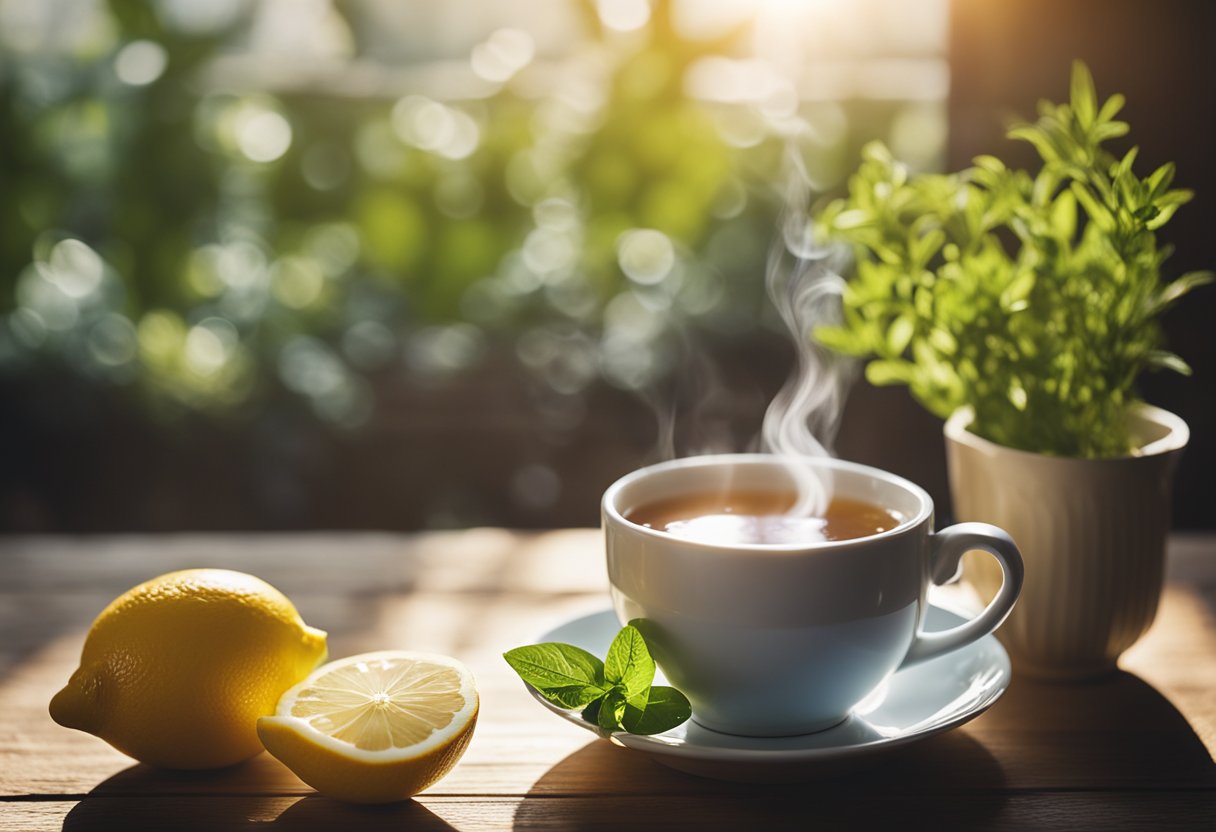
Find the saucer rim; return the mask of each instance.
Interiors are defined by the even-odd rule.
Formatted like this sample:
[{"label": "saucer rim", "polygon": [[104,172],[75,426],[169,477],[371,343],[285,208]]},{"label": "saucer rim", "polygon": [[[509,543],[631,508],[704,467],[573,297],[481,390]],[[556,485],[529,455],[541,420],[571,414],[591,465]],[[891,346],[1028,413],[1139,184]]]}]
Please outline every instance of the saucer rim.
[{"label": "saucer rim", "polygon": [[[547,700],[531,685],[523,683],[529,694],[548,710],[575,725],[619,746],[647,753],[676,758],[727,763],[772,764],[806,763],[864,757],[899,748],[962,726],[983,714],[1003,696],[1011,683],[1012,665],[1007,652],[991,632],[967,646],[983,645],[993,656],[992,666],[1000,671],[981,698],[972,705],[941,721],[937,721],[919,730],[890,737],[881,737],[858,743],[846,743],[821,747],[784,749],[732,748],[695,744],[671,745],[655,739],[664,735],[639,735],[621,731],[607,733],[582,718],[579,711],[563,709]],[[549,627],[535,641],[551,640],[554,633],[579,620],[611,613],[611,608],[605,607],[582,614],[571,616]],[[934,599],[929,606],[965,621],[970,615]],[[835,731],[854,718],[851,714],[845,721],[827,731]],[[950,661],[951,655],[947,654],[930,661]],[[705,730],[727,737],[734,736],[700,726]],[[761,742],[768,738],[748,738]],[[902,672],[897,670],[892,678]]]}]

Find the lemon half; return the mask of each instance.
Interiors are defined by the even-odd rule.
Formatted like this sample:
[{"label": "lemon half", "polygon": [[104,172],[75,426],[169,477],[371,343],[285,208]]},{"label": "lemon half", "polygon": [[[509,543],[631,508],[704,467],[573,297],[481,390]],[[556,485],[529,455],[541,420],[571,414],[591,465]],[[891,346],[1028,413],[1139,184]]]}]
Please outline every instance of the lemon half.
[{"label": "lemon half", "polygon": [[267,750],[318,792],[337,799],[363,803],[379,803],[406,799],[436,783],[454,767],[467,747],[477,719],[479,700],[473,675],[461,662],[443,655],[402,651],[384,651],[349,657],[324,665],[281,696],[274,716],[259,718],[257,732]]}]

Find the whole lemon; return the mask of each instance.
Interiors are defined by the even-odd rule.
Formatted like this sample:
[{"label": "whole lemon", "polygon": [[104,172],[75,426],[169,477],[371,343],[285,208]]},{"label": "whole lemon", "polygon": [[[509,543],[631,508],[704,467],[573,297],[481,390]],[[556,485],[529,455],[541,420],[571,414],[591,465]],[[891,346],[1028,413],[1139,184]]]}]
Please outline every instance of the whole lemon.
[{"label": "whole lemon", "polygon": [[258,717],[273,714],[280,695],[309,674],[327,655],[325,632],[306,626],[290,601],[271,585],[251,575],[222,569],[193,569],[166,574],[136,586],[113,601],[94,621],[84,644],[80,666],[50,704],[50,714],[58,724],[92,733],[132,757],[151,765],[181,769],[216,768],[235,764],[262,751],[256,728]]}]

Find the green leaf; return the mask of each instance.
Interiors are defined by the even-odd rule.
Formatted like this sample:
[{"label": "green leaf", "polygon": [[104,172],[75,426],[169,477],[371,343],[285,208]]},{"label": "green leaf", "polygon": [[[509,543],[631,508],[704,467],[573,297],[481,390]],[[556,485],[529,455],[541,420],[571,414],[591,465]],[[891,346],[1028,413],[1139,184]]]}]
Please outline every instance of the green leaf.
[{"label": "green leaf", "polygon": [[851,209],[840,213],[834,219],[833,225],[838,229],[857,229],[872,224],[871,218],[863,211],[856,209]]},{"label": "green leaf", "polygon": [[545,699],[567,709],[581,708],[605,696],[605,690],[596,686],[586,685],[584,686],[573,686],[542,689],[537,688],[537,692]]},{"label": "green leaf", "polygon": [[1120,94],[1114,94],[1104,103],[1098,114],[1098,120],[1102,122],[1108,122],[1116,116],[1122,109],[1125,103],[1125,97]]},{"label": "green leaf", "polygon": [[1216,279],[1216,273],[1209,271],[1193,271],[1185,274],[1168,284],[1161,292],[1154,305],[1154,311],[1161,311],[1197,287],[1211,283]]},{"label": "green leaf", "polygon": [[687,721],[691,715],[691,705],[685,696],[674,688],[663,686],[655,686],[650,689],[650,694],[643,710],[627,705],[623,716],[623,724],[626,730],[633,734],[651,735],[665,732]]},{"label": "green leaf", "polygon": [[1075,236],[1077,224],[1077,206],[1076,199],[1072,191],[1060,191],[1051,208],[1050,218],[1051,226],[1057,239],[1064,240],[1071,240]]},{"label": "green leaf", "polygon": [[1139,146],[1133,146],[1115,166],[1112,171],[1112,178],[1120,178],[1131,171],[1139,152]]},{"label": "green leaf", "polygon": [[901,383],[906,383],[911,380],[915,368],[913,364],[906,361],[888,360],[873,360],[866,367],[865,374],[868,381],[875,386],[883,386]]},{"label": "green leaf", "polygon": [[913,270],[919,270],[924,268],[942,247],[946,240],[946,235],[942,230],[936,228],[927,232],[911,243],[909,248]]},{"label": "green leaf", "polygon": [[1006,166],[999,158],[989,155],[983,155],[973,158],[973,164],[977,167],[985,171],[996,174],[1003,174],[1006,170]]},{"label": "green leaf", "polygon": [[941,354],[948,355],[953,355],[958,349],[958,342],[949,331],[940,327],[935,327],[930,333],[928,337],[928,343]]},{"label": "green leaf", "polygon": [[1027,141],[1034,146],[1045,162],[1054,162],[1059,161],[1059,153],[1050,140],[1041,130],[1033,126],[1025,125],[1010,129],[1007,134],[1009,138]]},{"label": "green leaf", "polygon": [[1077,60],[1073,62],[1070,90],[1071,106],[1079,121],[1083,127],[1087,127],[1093,123],[1097,115],[1096,93],[1092,76],[1084,62]]},{"label": "green leaf", "polygon": [[882,141],[875,140],[867,143],[862,149],[862,157],[864,161],[875,163],[888,167],[894,164],[894,159],[890,151]]},{"label": "green leaf", "polygon": [[892,356],[900,356],[910,343],[915,332],[915,322],[911,315],[905,314],[896,319],[891,325],[887,332],[886,338],[887,346]]},{"label": "green leaf", "polygon": [[1079,182],[1075,181],[1070,184],[1071,191],[1085,210],[1088,216],[1100,230],[1108,234],[1114,232],[1116,226],[1114,218],[1110,211],[1103,205],[1099,203],[1096,197],[1090,192],[1088,188]]},{"label": "green leaf", "polygon": [[606,684],[620,686],[627,701],[635,707],[644,707],[655,672],[655,664],[647,648],[644,638],[637,628],[631,624],[623,627],[614,639],[608,651],[604,665],[604,679]]},{"label": "green leaf", "polygon": [[1155,230],[1167,223],[1179,207],[1192,199],[1193,191],[1176,189],[1167,193],[1155,200],[1155,205],[1161,210],[1153,219],[1146,223],[1146,229]]},{"label": "green leaf", "polygon": [[618,690],[614,689],[606,694],[600,701],[600,705],[597,714],[597,724],[604,733],[610,733],[621,730],[621,716],[626,707],[626,700],[623,694]]},{"label": "green leaf", "polygon": [[860,338],[851,330],[845,327],[829,326],[817,326],[812,333],[813,339],[828,349],[848,355],[861,355],[865,353],[866,349]]},{"label": "green leaf", "polygon": [[1161,350],[1150,350],[1145,356],[1146,366],[1156,369],[1167,369],[1189,377],[1193,372],[1190,366],[1180,357],[1170,352]]},{"label": "green leaf", "polygon": [[1186,189],[1175,189],[1166,192],[1154,201],[1157,206],[1162,207],[1178,207],[1190,201],[1194,195],[1193,191]]},{"label": "green leaf", "polygon": [[1037,280],[1037,273],[1027,268],[1015,277],[1000,296],[1000,305],[1008,311],[1019,311],[1027,307],[1025,302],[1033,290]]},{"label": "green leaf", "polygon": [[1099,142],[1123,136],[1129,133],[1130,128],[1127,123],[1120,121],[1112,121],[1095,126],[1094,130],[1094,139]]},{"label": "green leaf", "polygon": [[637,618],[619,631],[609,648],[606,663],[578,647],[559,643],[546,643],[516,648],[504,654],[506,661],[545,699],[567,709],[582,708],[581,718],[596,725],[605,735],[622,729],[622,720],[629,721],[623,729],[634,733],[659,733],[681,723],[691,715],[691,706],[681,693],[669,687],[652,687],[655,665],[645,641],[644,632],[648,622]]},{"label": "green leaf", "polygon": [[1175,165],[1171,162],[1163,165],[1158,168],[1145,180],[1145,184],[1149,191],[1149,200],[1155,200],[1167,190],[1173,181],[1175,173]]},{"label": "green leaf", "polygon": [[555,689],[593,687],[604,689],[604,664],[590,653],[575,646],[559,643],[542,643],[512,649],[504,654],[504,658],[523,680],[541,692]]}]

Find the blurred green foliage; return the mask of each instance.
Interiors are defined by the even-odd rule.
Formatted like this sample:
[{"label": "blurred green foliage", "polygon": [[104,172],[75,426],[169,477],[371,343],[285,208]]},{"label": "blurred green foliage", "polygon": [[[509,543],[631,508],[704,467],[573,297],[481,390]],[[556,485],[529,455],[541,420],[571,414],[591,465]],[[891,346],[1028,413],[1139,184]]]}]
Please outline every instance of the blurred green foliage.
[{"label": "blurred green foliage", "polygon": [[[218,27],[184,28],[162,13],[168,5],[113,1],[67,27],[63,49],[39,51],[0,37],[0,373],[37,372],[51,364],[94,382],[131,386],[157,414],[196,410],[240,414],[280,390],[299,396],[323,419],[351,427],[364,421],[374,408],[372,377],[399,372],[416,381],[457,375],[503,345],[556,396],[574,396],[600,379],[628,389],[642,389],[674,367],[681,327],[721,336],[754,329],[764,305],[762,265],[780,207],[782,156],[793,135],[787,117],[770,118],[754,103],[693,101],[683,90],[688,69],[708,55],[738,55],[743,26],[711,40],[689,40],[674,27],[670,2],[655,2],[647,29],[624,38],[604,27],[591,0],[580,3],[585,36],[541,87],[504,80],[491,95],[444,101],[417,90],[367,96],[218,75],[215,69],[248,32],[253,6]],[[843,159],[849,133],[843,127],[819,159]],[[750,126],[744,140],[721,128],[733,120]]]},{"label": "blurred green foliage", "polygon": [[1074,65],[1070,104],[1041,103],[1039,121],[1010,130],[1010,137],[1031,142],[1044,162],[1037,175],[1008,168],[996,157],[984,156],[960,174],[911,176],[880,144],[870,145],[845,198],[829,203],[819,216],[825,236],[852,244],[858,255],[857,274],[844,295],[845,324],[816,332],[821,343],[847,354],[872,357],[865,374],[874,384],[905,384],[928,409],[943,418],[964,405],[975,411],[971,430],[995,442],[1023,450],[1068,456],[1100,457],[1127,454],[1133,449],[1125,414],[1136,398],[1135,379],[1146,369],[1163,368],[1190,372],[1181,359],[1163,349],[1159,317],[1173,302],[1213,275],[1198,271],[1164,284],[1160,270],[1169,250],[1158,246],[1156,232],[1192,194],[1170,188],[1174,166],[1166,164],[1142,179],[1133,172],[1136,148],[1118,159],[1102,147],[1107,140],[1127,134],[1128,125],[1115,119],[1124,99],[1116,94],[1099,106],[1089,72],[1080,62]]}]

